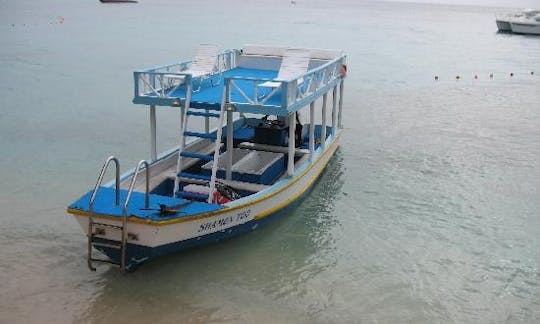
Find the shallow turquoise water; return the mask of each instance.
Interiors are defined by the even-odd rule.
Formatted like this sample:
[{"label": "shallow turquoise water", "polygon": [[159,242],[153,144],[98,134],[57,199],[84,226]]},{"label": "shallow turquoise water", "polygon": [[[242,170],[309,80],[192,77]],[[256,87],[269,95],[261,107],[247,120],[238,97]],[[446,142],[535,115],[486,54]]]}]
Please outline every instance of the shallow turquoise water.
[{"label": "shallow turquoise water", "polygon": [[[462,323],[539,322],[540,313],[540,37],[497,34],[493,14],[498,8],[344,1],[298,1],[294,7],[290,2],[254,1],[141,2],[135,5],[104,5],[94,2],[50,1],[0,1],[0,123],[1,171],[0,284],[0,323],[119,322],[222,322],[353,323],[357,322]],[[197,44],[207,42],[230,48],[255,43],[344,49],[350,56],[345,96],[345,132],[340,151],[308,198],[286,218],[238,239],[157,260],[126,277],[105,266],[93,273],[86,269],[86,240],[77,223],[65,212],[65,207],[93,185],[103,159],[112,153],[120,158],[124,171],[149,154],[148,110],[132,104],[132,70],[189,58]],[[160,151],[176,143],[177,111],[158,111]]]}]

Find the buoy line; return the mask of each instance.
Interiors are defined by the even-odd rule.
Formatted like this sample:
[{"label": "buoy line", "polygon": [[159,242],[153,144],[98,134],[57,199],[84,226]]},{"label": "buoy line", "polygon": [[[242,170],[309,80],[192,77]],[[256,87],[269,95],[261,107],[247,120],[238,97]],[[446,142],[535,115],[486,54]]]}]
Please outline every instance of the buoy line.
[{"label": "buoy line", "polygon": [[[513,78],[514,77],[518,75],[513,72],[505,73],[497,73],[497,77],[501,75],[507,77]],[[464,79],[463,75],[457,74],[453,77],[446,78],[448,79],[452,79],[452,78],[456,80]],[[534,76],[536,72],[532,71],[528,71],[530,72],[519,74],[520,76],[523,75]],[[481,78],[481,74],[471,74],[473,79],[477,80]],[[493,79],[496,77],[495,73],[489,73],[488,77],[489,79]],[[438,75],[434,75],[434,81],[438,81],[443,79]]]}]

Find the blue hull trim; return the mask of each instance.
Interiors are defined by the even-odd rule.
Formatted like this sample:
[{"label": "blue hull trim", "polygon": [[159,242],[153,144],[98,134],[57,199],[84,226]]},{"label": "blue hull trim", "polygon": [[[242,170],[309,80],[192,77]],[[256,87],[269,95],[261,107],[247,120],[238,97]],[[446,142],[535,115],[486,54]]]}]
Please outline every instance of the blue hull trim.
[{"label": "blue hull trim", "polygon": [[[141,265],[157,257],[176,253],[185,250],[229,239],[248,232],[272,222],[296,207],[300,204],[313,189],[319,181],[320,176],[301,196],[292,203],[282,209],[259,220],[253,220],[243,224],[217,232],[198,237],[153,248],[134,244],[128,244],[126,252],[126,271],[134,271]],[[120,254],[119,250],[101,247],[97,249],[114,261],[120,263]],[[107,242],[107,240],[102,240],[96,239],[97,241]],[[332,157],[329,162],[334,158]]]}]

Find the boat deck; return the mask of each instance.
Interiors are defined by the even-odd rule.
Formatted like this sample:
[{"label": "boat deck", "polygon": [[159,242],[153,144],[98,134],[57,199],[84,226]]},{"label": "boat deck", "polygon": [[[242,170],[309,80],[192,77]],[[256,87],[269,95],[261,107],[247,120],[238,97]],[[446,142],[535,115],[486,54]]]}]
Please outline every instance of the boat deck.
[{"label": "boat deck", "polygon": [[[150,221],[160,221],[181,218],[191,216],[196,214],[212,212],[225,207],[215,204],[211,204],[204,202],[191,201],[184,199],[150,194],[150,200],[149,208],[145,208],[145,194],[143,193],[134,191],[131,197],[130,204],[128,208],[128,216]],[[94,203],[94,213],[114,217],[122,217],[123,202],[126,200],[127,190],[120,190],[120,205],[115,206],[115,188],[100,187]],[[89,212],[89,202],[93,191],[89,191],[79,199],[68,207],[68,209],[77,210],[84,212]],[[160,205],[164,205],[170,208],[179,212],[162,214],[160,212]],[[178,204],[182,206],[177,208]]]}]

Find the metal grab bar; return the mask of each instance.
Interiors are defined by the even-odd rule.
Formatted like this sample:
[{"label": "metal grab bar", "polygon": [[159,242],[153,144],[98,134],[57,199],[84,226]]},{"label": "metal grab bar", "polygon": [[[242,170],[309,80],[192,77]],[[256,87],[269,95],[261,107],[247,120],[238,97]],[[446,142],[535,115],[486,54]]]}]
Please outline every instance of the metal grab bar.
[{"label": "metal grab bar", "polygon": [[124,272],[125,270],[125,260],[127,237],[127,210],[137,177],[140,171],[142,165],[144,164],[146,169],[146,183],[145,204],[145,208],[149,208],[149,182],[150,176],[149,163],[145,160],[141,160],[138,164],[132,178],[125,201],[123,206],[122,213],[122,236],[121,247],[122,245],[121,254],[121,271]]},{"label": "metal grab bar", "polygon": [[94,204],[97,194],[104,177],[104,175],[111,161],[115,162],[116,167],[115,178],[115,191],[116,197],[115,202],[118,207],[119,203],[120,197],[120,192],[119,188],[120,184],[120,167],[119,162],[117,158],[113,156],[109,156],[106,160],[102,168],[99,176],[90,199],[89,208],[88,231],[88,257],[87,262],[90,270],[94,271],[97,269],[92,266],[92,256],[91,258],[92,246],[93,224]]},{"label": "metal grab bar", "polygon": [[93,193],[90,200],[90,210],[92,213],[93,206],[97,193],[100,184],[102,183],[104,176],[106,170],[111,161],[114,161],[116,166],[116,182],[115,186],[116,192],[116,205],[119,205],[119,193],[120,180],[119,182],[120,176],[120,167],[119,162],[117,158],[113,156],[109,156],[106,160],[103,166],[96,184],[94,188]]}]

